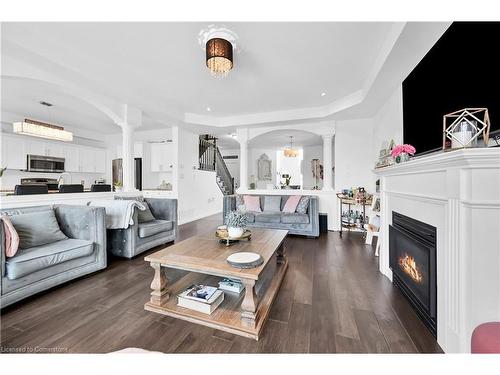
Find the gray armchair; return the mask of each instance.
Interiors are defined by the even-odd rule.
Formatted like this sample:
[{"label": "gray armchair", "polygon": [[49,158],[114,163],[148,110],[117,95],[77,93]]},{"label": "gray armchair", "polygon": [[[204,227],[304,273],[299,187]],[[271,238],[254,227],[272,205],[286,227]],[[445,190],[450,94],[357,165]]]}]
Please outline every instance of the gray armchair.
[{"label": "gray armchair", "polygon": [[60,229],[69,238],[48,244],[20,250],[12,258],[5,258],[4,227],[0,224],[1,262],[1,307],[4,307],[37,293],[81,276],[106,268],[107,264],[106,251],[105,212],[104,208],[96,207],[61,205],[44,206],[8,209],[0,210],[2,214],[12,215],[25,214],[53,209]]},{"label": "gray armchair", "polygon": [[136,208],[133,215],[133,220],[134,224],[125,229],[107,229],[109,251],[115,256],[131,258],[152,248],[159,245],[174,241],[178,232],[177,205],[177,199],[144,198],[144,201],[148,203],[155,220],[146,222],[139,223],[138,218],[138,211]]},{"label": "gray armchair", "polygon": [[[309,237],[319,237],[319,202],[317,196],[310,196],[309,205],[305,214],[297,213],[286,213],[282,212],[289,195],[272,195],[272,197],[280,197],[280,207],[281,211],[265,211],[265,199],[266,195],[258,195],[260,199],[260,207],[263,212],[248,212],[247,216],[249,220],[248,226],[256,228],[281,229],[286,229],[291,234],[301,235]],[[237,209],[237,195],[224,196],[223,205],[223,219],[228,212]]]}]

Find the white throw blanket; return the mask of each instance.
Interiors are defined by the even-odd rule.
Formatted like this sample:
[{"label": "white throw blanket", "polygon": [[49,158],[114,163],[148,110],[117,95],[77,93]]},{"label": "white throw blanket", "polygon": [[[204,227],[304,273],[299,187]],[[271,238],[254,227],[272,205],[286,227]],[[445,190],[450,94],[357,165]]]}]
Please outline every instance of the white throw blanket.
[{"label": "white throw blanket", "polygon": [[134,208],[136,207],[142,211],[146,209],[143,203],[135,200],[94,200],[87,203],[90,206],[104,207],[106,212],[106,229],[125,229],[134,224],[133,219]]}]

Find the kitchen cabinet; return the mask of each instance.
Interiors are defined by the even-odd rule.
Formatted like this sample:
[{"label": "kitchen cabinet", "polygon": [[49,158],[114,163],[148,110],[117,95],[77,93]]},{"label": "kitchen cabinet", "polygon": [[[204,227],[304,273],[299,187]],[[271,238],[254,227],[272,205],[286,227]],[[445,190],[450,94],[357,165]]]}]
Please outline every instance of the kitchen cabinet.
[{"label": "kitchen cabinet", "polygon": [[28,143],[28,153],[34,155],[48,156],[57,157],[64,157],[64,149],[63,145],[54,142],[50,142],[41,140],[30,140]]},{"label": "kitchen cabinet", "polygon": [[172,143],[151,143],[151,172],[165,172],[172,171],[173,166],[174,162],[174,156],[173,147]]},{"label": "kitchen cabinet", "polygon": [[106,174],[106,150],[99,148],[79,145],[63,142],[56,142],[19,135],[2,133],[1,149],[2,153],[1,167],[7,166],[8,169],[21,170],[26,170],[27,166],[27,154],[46,156],[60,157],[65,159],[65,170],[69,172]]},{"label": "kitchen cabinet", "polygon": [[104,174],[106,171],[106,154],[105,150],[89,147],[82,147],[77,151],[79,151],[78,164],[78,171],[84,173],[99,173]]},{"label": "kitchen cabinet", "polygon": [[8,169],[21,170],[26,170],[27,166],[27,152],[26,145],[23,139],[16,137],[12,137],[2,134],[2,158],[0,167],[7,167]]},{"label": "kitchen cabinet", "polygon": [[95,171],[94,165],[95,161],[95,156],[93,150],[92,150],[88,148],[80,148],[79,151],[80,172],[91,173]]},{"label": "kitchen cabinet", "polygon": [[45,145],[46,156],[59,157],[65,157],[64,153],[64,149],[63,145],[50,142]]},{"label": "kitchen cabinet", "polygon": [[102,173],[102,174],[106,173],[106,152],[105,150],[95,149],[94,156],[94,172],[97,173]]},{"label": "kitchen cabinet", "polygon": [[26,141],[28,150],[27,151],[28,154],[33,155],[47,156],[46,153],[46,146],[44,142],[39,140],[31,140],[27,142]]},{"label": "kitchen cabinet", "polygon": [[68,172],[79,172],[80,170],[80,162],[79,151],[78,147],[72,146],[65,146],[64,149],[65,166],[65,170]]}]

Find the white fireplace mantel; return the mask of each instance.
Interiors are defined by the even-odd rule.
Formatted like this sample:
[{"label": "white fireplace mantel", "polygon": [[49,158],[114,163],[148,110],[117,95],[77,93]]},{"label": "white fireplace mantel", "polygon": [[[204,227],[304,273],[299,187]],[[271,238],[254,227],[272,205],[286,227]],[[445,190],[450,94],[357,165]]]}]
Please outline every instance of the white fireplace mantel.
[{"label": "white fireplace mantel", "polygon": [[447,152],[416,158],[404,163],[373,171],[380,179],[381,217],[381,240],[379,270],[392,281],[392,272],[389,267],[389,226],[392,222],[392,212],[395,211],[437,227],[437,340],[445,352],[470,352],[470,340],[473,329],[479,324],[489,321],[500,321],[500,148],[465,149]]}]

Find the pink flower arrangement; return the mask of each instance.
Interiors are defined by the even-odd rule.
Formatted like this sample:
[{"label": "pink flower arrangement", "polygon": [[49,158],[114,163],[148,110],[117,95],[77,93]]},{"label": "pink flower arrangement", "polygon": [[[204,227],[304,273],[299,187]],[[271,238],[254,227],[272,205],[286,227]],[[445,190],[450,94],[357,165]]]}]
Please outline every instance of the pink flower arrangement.
[{"label": "pink flower arrangement", "polygon": [[406,153],[410,155],[414,155],[416,151],[416,150],[413,145],[408,144],[404,144],[402,145],[398,145],[393,148],[391,152],[391,156],[395,158],[403,153]]}]

